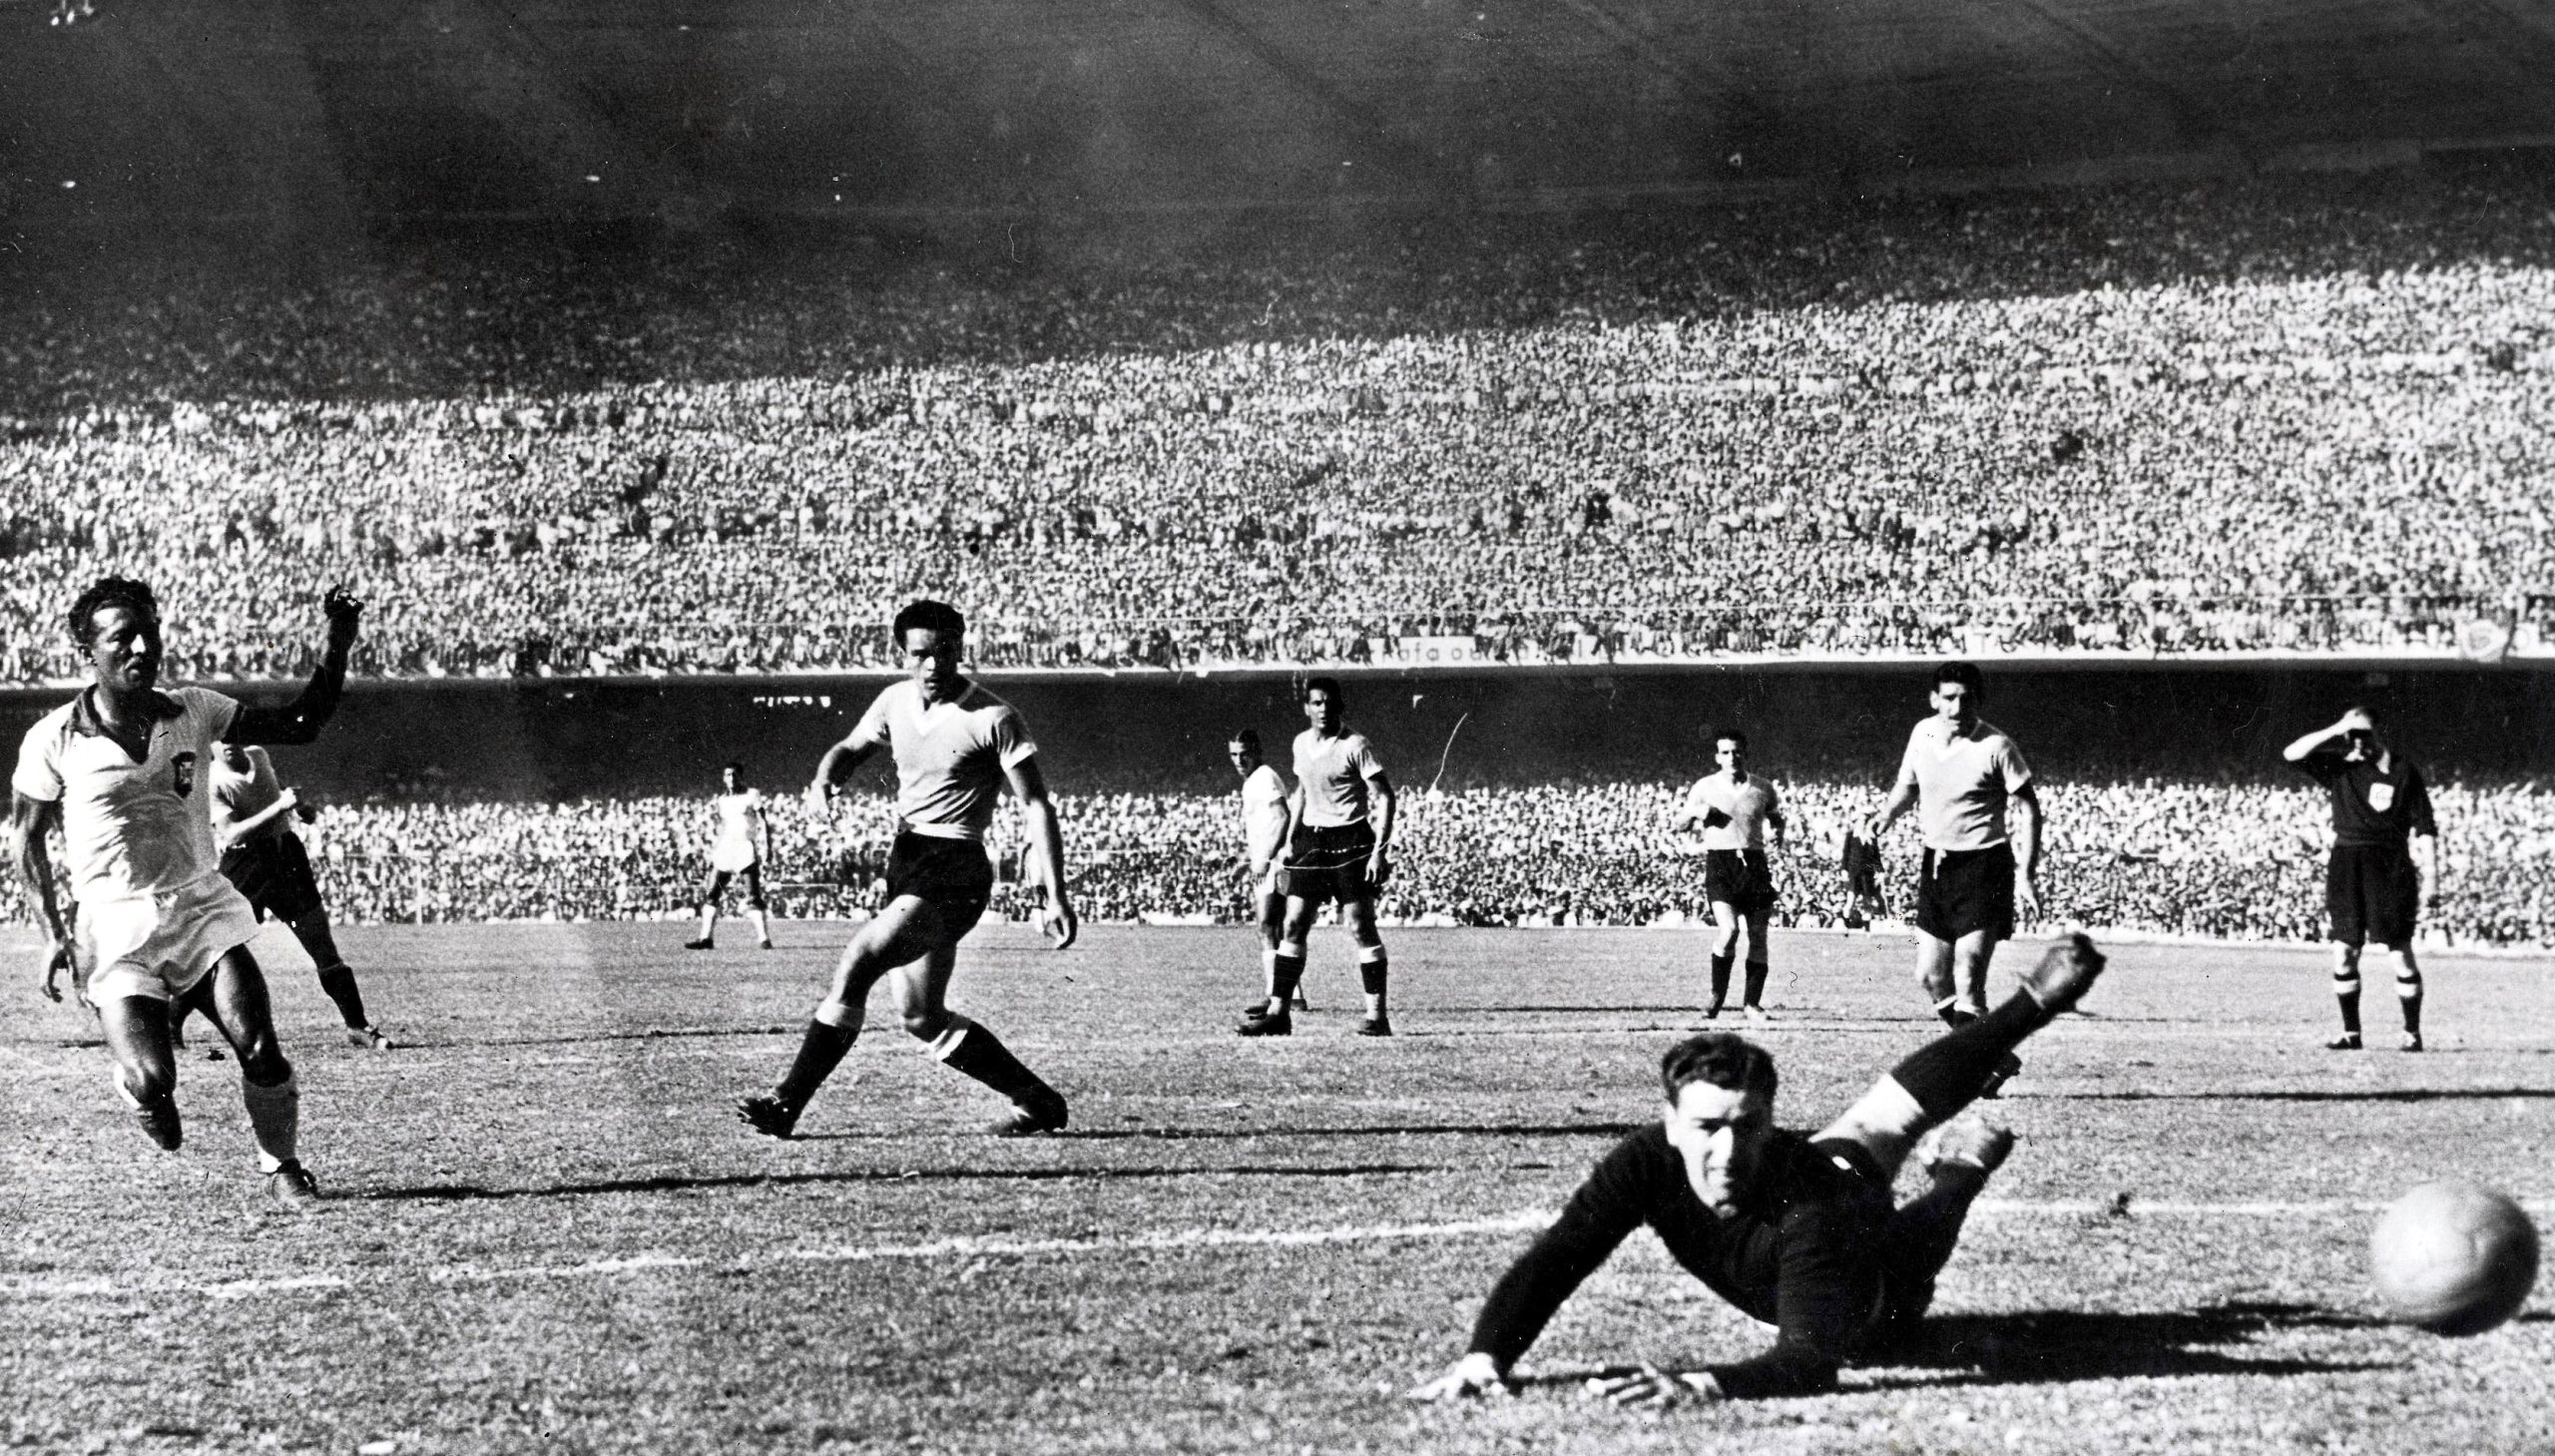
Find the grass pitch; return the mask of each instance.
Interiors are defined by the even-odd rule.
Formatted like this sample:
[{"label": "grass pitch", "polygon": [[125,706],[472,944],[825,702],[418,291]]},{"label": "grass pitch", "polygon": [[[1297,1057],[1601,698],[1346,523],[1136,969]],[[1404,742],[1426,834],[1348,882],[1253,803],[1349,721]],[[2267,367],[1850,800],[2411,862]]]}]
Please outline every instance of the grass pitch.
[{"label": "grass pitch", "polygon": [[[670,925],[350,930],[344,937],[379,1019],[409,1042],[386,1056],[346,1049],[296,947],[271,932],[258,945],[304,1085],[304,1148],[331,1202],[306,1220],[264,1209],[231,1063],[184,1063],[185,1153],[151,1149],[108,1087],[106,1055],[82,1020],[16,989],[0,1015],[0,1085],[10,1106],[0,1213],[0,1442],[59,1451],[297,1450],[360,1452],[807,1450],[1588,1452],[2543,1452],[2555,1449],[2555,1304],[2542,1287],[2517,1323],[2457,1342],[2385,1323],[2367,1286],[2361,1246],[2378,1206],[2422,1179],[2463,1174],[2555,1211],[2555,986],[2544,963],[2432,958],[2429,1054],[2321,1052],[2331,1015],[2323,956],[2310,951],[2123,946],[2086,1010],[2037,1038],[1999,1111],[2023,1137],[1943,1278],[1930,1347],[1912,1363],[1850,1370],[1838,1395],[1634,1416],[1582,1398],[1576,1376],[1612,1362],[1734,1359],[1767,1339],[1636,1235],[1539,1341],[1520,1397],[1451,1409],[1413,1407],[1398,1393],[1459,1353],[1488,1284],[1617,1135],[1655,1114],[1657,1054],[1699,1020],[1700,932],[1394,931],[1397,1039],[1358,1040],[1345,939],[1320,931],[1296,1037],[1244,1043],[1228,1031],[1258,974],[1243,931],[1098,928],[1061,956],[1014,927],[972,939],[953,995],[1073,1099],[1070,1135],[1013,1144],[980,1136],[997,1102],[920,1055],[880,997],[868,1035],[786,1145],[751,1138],[727,1108],[781,1070],[845,927],[785,923],[779,950],[684,954]],[[1900,935],[1783,937],[1771,995],[1787,1125],[1817,1125],[1930,1032]],[[2372,1044],[2393,1045],[2387,981],[2370,977]]]}]

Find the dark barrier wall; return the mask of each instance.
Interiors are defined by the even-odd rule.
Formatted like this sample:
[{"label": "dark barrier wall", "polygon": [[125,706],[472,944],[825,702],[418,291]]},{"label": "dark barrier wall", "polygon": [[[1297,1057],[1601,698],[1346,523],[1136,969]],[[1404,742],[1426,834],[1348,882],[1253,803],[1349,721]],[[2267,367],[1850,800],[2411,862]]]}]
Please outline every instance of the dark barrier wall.
[{"label": "dark barrier wall", "polygon": [[[732,757],[765,787],[794,788],[884,683],[884,678],[612,682],[466,682],[356,686],[320,743],[278,755],[287,779],[331,797],[424,786],[469,797],[548,797],[708,790]],[[1920,668],[1715,670],[1344,676],[1352,726],[1368,734],[1399,784],[1424,787],[1441,773],[1448,785],[1709,772],[1708,731],[1726,723],[1751,732],[1760,763],[1771,773],[1828,771],[1886,778],[1929,690]],[[2509,671],[2084,670],[1989,671],[1985,716],[2017,736],[2042,772],[2066,776],[2205,775],[2274,768],[2280,744],[2359,701],[2387,716],[2394,738],[2437,777],[2555,773],[2555,673]],[[1291,678],[1268,675],[1012,679],[990,685],[1025,714],[1059,790],[1219,789],[1232,783],[1223,748],[1230,729],[1256,725],[1282,765],[1285,741],[1301,727]],[[11,748],[28,724],[68,694],[13,694],[0,702]]]}]

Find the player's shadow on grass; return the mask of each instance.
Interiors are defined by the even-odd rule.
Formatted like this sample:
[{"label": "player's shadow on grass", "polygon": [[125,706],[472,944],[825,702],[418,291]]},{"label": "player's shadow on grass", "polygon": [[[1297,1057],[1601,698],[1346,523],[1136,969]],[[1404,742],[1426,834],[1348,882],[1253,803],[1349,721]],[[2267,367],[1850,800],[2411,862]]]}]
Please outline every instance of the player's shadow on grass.
[{"label": "player's shadow on grass", "polygon": [[667,1176],[508,1188],[466,1184],[444,1184],[370,1190],[348,1196],[357,1201],[446,1203],[495,1202],[749,1189],[950,1183],[1099,1182],[1251,1177],[1282,1179],[1338,1179],[1388,1175],[1401,1176],[1449,1171],[1441,1165],[1375,1164],[1347,1165],[1276,1165],[1197,1167],[868,1170],[824,1173]]},{"label": "player's shadow on grass", "polygon": [[1878,1389],[1969,1384],[2013,1384],[2202,1375],[2303,1375],[2384,1368],[2381,1362],[2301,1359],[2292,1355],[2250,1357],[2240,1348],[2267,1334],[2301,1328],[2368,1328],[2382,1321],[2310,1305],[2236,1302],[2183,1311],[2119,1312],[2056,1310],[1930,1316],[1905,1344],[1867,1358],[1864,1366],[1882,1372],[1935,1368],[1961,1372],[1945,1378],[1882,1373],[1866,1385]]}]

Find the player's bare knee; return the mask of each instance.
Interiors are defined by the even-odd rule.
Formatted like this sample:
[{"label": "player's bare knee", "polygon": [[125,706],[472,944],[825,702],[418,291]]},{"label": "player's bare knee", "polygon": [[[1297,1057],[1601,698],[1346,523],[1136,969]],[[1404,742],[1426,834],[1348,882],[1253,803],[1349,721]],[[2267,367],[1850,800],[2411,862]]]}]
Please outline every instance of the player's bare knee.
[{"label": "player's bare knee", "polygon": [[176,1085],[176,1073],[173,1064],[155,1063],[119,1063],[118,1078],[124,1090],[135,1102],[146,1103],[158,1101],[173,1095]]},{"label": "player's bare knee", "polygon": [[941,1037],[949,1028],[954,1018],[945,1008],[925,1008],[906,1011],[900,1014],[901,1023],[910,1036],[928,1044]]},{"label": "player's bare knee", "polygon": [[271,1032],[267,1031],[252,1035],[240,1048],[242,1075],[248,1082],[260,1086],[277,1086],[290,1079],[293,1073],[292,1065],[281,1052]]}]

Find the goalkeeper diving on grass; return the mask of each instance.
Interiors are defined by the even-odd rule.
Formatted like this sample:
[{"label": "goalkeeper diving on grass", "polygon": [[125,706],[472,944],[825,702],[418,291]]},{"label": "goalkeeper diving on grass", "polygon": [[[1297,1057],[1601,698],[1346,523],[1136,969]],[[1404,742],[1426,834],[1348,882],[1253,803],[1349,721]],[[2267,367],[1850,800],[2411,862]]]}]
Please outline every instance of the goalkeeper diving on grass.
[{"label": "goalkeeper diving on grass", "polygon": [[[1779,1330],[1773,1347],[1751,1358],[1684,1371],[1644,1367],[1591,1380],[1591,1389],[1621,1405],[1660,1408],[1685,1402],[1812,1394],[1834,1389],[1840,1366],[1900,1342],[1919,1324],[1972,1204],[2013,1145],[2012,1135],[1965,1111],[2014,1048],[2082,998],[2106,963],[2089,938],[2077,933],[2049,950],[2003,1005],[1914,1051],[1827,1128],[1810,1137],[1774,1126],[1777,1071],[1767,1051],[1733,1034],[1704,1034],[1680,1043],[1663,1058],[1664,1117],[1626,1139],[1602,1159],[1553,1223],[1497,1282],[1476,1321],[1468,1353],[1410,1395],[1435,1402],[1510,1391],[1511,1368],[1566,1299],[1638,1225],[1648,1224],[1679,1263],[1743,1312]],[[1902,1207],[1893,1207],[1892,1182],[1911,1150],[1928,1169],[1931,1187]]]}]

